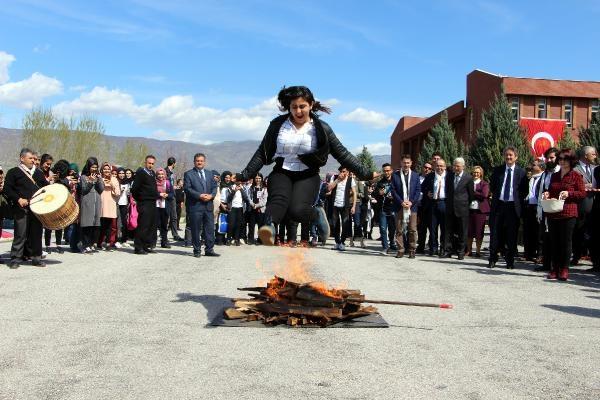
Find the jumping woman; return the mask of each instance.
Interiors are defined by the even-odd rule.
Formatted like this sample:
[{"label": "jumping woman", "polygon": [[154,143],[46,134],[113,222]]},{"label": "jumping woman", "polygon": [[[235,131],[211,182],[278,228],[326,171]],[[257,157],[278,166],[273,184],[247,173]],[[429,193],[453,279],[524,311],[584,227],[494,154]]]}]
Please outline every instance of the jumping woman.
[{"label": "jumping woman", "polygon": [[253,178],[264,165],[276,163],[268,179],[268,199],[265,212],[265,225],[259,229],[259,237],[264,245],[273,245],[275,238],[275,224],[279,224],[286,215],[293,221],[309,224],[314,221],[325,227],[325,232],[329,231],[326,217],[313,206],[320,187],[319,168],[325,165],[330,154],[343,166],[354,172],[362,180],[371,180],[379,175],[375,172],[371,173],[340,142],[329,125],[318,117],[318,112],[331,113],[330,109],[316,100],[310,90],[304,86],[292,86],[281,90],[278,95],[279,109],[285,113],[272,120],[259,147],[245,168],[236,179],[243,181]]}]

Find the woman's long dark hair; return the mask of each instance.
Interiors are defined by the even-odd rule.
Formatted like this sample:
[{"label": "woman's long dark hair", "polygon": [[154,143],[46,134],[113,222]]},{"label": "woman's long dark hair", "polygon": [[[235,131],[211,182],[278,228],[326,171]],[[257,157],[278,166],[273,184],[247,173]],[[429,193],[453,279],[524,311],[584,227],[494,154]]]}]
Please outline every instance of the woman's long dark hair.
[{"label": "woman's long dark hair", "polygon": [[51,168],[51,171],[56,175],[57,175],[60,180],[64,179],[68,176],[69,168],[70,170],[70,165],[68,161],[63,159],[62,159],[58,161],[57,161],[55,165]]},{"label": "woman's long dark hair", "polygon": [[[123,167],[119,167],[118,169],[117,167],[117,179],[118,179],[120,184],[128,184],[129,182],[128,178],[126,176],[126,171]],[[123,172],[124,176],[124,178],[122,179],[119,178],[118,175],[121,172]]]},{"label": "woman's long dark hair", "polygon": [[98,161],[96,157],[89,157],[86,161],[81,173],[82,175],[89,176],[91,167],[94,165],[99,166],[99,165]]},{"label": "woman's long dark hair", "polygon": [[233,174],[229,171],[225,171],[221,174],[220,187],[221,189],[227,187],[228,187],[232,184],[230,183],[226,183],[225,180],[225,176],[229,175],[230,176]]},{"label": "woman's long dark hair", "polygon": [[256,183],[255,181],[256,177],[260,177],[261,179],[261,188],[265,187],[264,186],[264,179],[263,175],[260,172],[256,174],[256,175],[252,180],[252,187],[256,187]]},{"label": "woman's long dark hair", "polygon": [[317,101],[315,99],[313,94],[307,86],[294,86],[286,87],[284,86],[279,92],[277,97],[280,111],[285,112],[290,112],[291,101],[298,98],[302,98],[312,105],[312,113],[323,112],[329,114],[331,113],[331,109]]}]

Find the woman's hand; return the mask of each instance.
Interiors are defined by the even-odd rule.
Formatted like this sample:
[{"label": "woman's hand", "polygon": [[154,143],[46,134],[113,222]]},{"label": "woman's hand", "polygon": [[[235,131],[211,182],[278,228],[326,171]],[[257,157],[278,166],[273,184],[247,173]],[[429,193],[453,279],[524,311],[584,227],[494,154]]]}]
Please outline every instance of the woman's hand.
[{"label": "woman's hand", "polygon": [[543,192],[542,197],[543,200],[548,200],[550,195],[549,196],[549,192],[547,191],[545,192]]},{"label": "woman's hand", "polygon": [[569,195],[568,191],[561,191],[559,194],[559,200],[563,200],[569,197]]}]

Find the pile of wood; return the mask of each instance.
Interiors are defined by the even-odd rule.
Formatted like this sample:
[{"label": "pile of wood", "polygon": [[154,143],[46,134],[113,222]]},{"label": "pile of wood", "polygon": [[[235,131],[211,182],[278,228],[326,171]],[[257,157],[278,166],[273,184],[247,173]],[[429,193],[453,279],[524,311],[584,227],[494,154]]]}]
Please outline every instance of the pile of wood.
[{"label": "pile of wood", "polygon": [[260,321],[265,324],[270,325],[286,324],[292,326],[319,326],[323,327],[337,323],[369,315],[378,312],[375,307],[362,305],[366,297],[358,290],[336,289],[327,288],[323,283],[317,282],[302,284],[291,282],[276,276],[264,287],[239,288],[238,290],[249,292],[249,298],[241,298],[233,299],[234,307],[226,309],[224,313],[226,319],[239,319],[247,321]]}]

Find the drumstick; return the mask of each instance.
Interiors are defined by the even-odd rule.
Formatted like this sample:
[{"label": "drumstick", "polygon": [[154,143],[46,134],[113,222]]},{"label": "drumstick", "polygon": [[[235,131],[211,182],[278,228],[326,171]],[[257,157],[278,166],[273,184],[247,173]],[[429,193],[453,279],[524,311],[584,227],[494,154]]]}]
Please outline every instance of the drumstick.
[{"label": "drumstick", "polygon": [[40,198],[39,200],[31,202],[33,201],[30,201],[29,203],[30,207],[32,204],[37,204],[35,203],[41,202],[45,200],[44,198]]},{"label": "drumstick", "polygon": [[34,199],[36,197],[46,192],[45,189],[42,189],[42,190],[35,194],[31,197],[30,201]]}]

